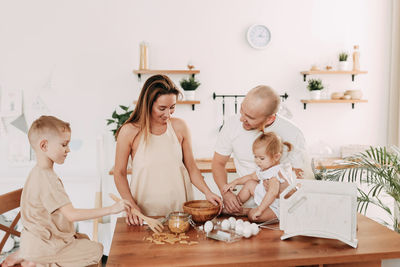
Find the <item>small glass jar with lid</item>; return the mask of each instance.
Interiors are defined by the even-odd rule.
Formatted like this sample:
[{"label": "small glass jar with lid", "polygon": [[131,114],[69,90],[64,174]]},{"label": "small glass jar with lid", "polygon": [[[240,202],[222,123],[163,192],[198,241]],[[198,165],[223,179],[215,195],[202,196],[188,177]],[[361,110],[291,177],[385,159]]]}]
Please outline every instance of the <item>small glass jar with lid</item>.
[{"label": "small glass jar with lid", "polygon": [[190,227],[190,225],[194,225],[194,222],[193,222],[190,214],[182,212],[172,212],[167,216],[167,220],[168,226],[171,232],[176,233],[183,233],[188,231]]}]

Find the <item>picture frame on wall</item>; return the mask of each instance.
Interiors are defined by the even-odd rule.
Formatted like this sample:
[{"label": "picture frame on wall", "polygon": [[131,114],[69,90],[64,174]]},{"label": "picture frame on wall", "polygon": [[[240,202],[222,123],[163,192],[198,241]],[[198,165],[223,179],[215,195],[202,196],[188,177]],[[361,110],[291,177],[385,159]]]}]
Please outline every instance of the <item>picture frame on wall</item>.
[{"label": "picture frame on wall", "polygon": [[0,95],[0,116],[3,117],[11,117],[18,116],[22,114],[22,90],[10,90],[2,89]]}]

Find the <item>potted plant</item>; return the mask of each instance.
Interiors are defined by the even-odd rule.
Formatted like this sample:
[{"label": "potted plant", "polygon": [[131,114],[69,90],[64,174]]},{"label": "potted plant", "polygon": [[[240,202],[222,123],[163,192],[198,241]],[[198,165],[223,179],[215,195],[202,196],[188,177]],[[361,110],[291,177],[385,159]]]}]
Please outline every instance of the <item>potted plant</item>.
[{"label": "potted plant", "polygon": [[[366,213],[369,204],[377,206],[387,212],[392,221],[388,222],[382,221],[383,224],[392,228],[396,231],[400,233],[399,216],[400,192],[400,149],[392,145],[389,149],[385,147],[371,147],[364,152],[358,154],[351,158],[345,158],[350,167],[334,170],[324,170],[318,173],[319,178],[325,180],[347,181],[350,182],[360,182],[361,185],[368,185],[367,189],[362,189],[358,188],[358,195],[357,199],[358,205],[358,211]],[[394,202],[394,206],[393,210],[385,204],[383,200],[384,194],[393,198]]]},{"label": "potted plant", "polygon": [[111,119],[107,119],[107,125],[109,125],[114,124],[114,128],[111,131],[116,139],[115,133],[116,134],[117,131],[130,116],[132,114],[133,110],[129,110],[129,107],[121,105],[118,106],[122,109],[122,113],[118,114],[116,109],[113,111]]},{"label": "potted plant", "polygon": [[339,54],[339,64],[338,69],[342,71],[345,71],[349,70],[348,65],[349,67],[349,62],[347,60],[348,58],[348,54],[345,52],[343,52]]},{"label": "potted plant", "polygon": [[180,84],[184,91],[185,99],[188,100],[194,100],[195,98],[195,90],[199,87],[201,83],[198,81],[192,76],[193,77],[191,77],[187,79],[182,79],[180,82]]},{"label": "potted plant", "polygon": [[320,79],[311,79],[308,81],[308,85],[307,87],[310,92],[310,95],[311,99],[316,100],[320,99],[321,90],[324,88]]}]

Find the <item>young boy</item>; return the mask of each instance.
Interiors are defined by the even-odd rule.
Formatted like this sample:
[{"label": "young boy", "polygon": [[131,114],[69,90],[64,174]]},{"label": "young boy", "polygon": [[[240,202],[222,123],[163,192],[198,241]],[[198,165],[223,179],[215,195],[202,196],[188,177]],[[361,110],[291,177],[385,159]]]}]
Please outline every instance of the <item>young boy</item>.
[{"label": "young boy", "polygon": [[75,232],[73,222],[97,218],[105,215],[118,213],[124,210],[129,211],[130,206],[129,202],[123,200],[109,207],[94,209],[77,209],[73,207],[60,179],[53,169],[54,163],[63,164],[70,150],[68,146],[71,135],[71,130],[69,124],[52,116],[42,116],[31,124],[28,134],[29,141],[36,154],[37,164],[31,171],[23,189],[21,200],[21,219],[23,227],[20,250],[11,255],[3,262],[2,266],[11,266],[20,262],[22,266],[80,266],[97,265],[102,256],[103,246],[99,243],[88,240],[82,235]]}]

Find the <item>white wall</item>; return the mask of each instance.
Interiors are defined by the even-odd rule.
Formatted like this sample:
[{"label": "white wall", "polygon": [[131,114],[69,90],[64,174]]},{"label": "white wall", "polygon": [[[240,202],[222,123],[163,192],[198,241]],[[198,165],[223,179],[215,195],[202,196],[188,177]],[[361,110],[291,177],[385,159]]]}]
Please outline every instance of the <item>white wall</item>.
[{"label": "white wall", "polygon": [[[280,93],[287,92],[290,98],[285,102],[294,115],[292,120],[302,128],[310,147],[322,141],[337,150],[342,144],[385,144],[387,130],[391,0],[284,1],[264,0],[243,1],[237,0],[203,1],[153,0],[117,1],[95,0],[88,1],[18,0],[0,0],[0,86],[4,89],[24,89],[25,107],[29,107],[39,94],[44,101],[49,112],[71,123],[73,140],[83,142],[81,148],[73,150],[65,164],[59,168],[61,175],[94,178],[96,174],[96,136],[108,132],[105,125],[113,110],[120,104],[128,105],[137,97],[141,85],[131,71],[139,65],[139,43],[145,39],[150,45],[149,61],[151,69],[184,69],[190,59],[201,72],[197,77],[203,83],[197,92],[200,103],[193,112],[190,106],[178,106],[175,115],[186,120],[192,132],[195,157],[211,157],[221,119],[221,103],[212,99],[212,93],[224,94],[243,94],[258,84],[269,84]],[[305,111],[299,99],[309,98],[300,71],[309,69],[313,63],[323,67],[327,64],[335,64],[338,53],[344,50],[351,52],[353,44],[360,45],[362,69],[368,71],[368,75],[359,75],[353,84],[350,76],[320,76],[329,87],[331,92],[355,87],[361,89],[369,103],[357,105],[353,111],[350,104],[309,105]],[[18,130],[6,123],[8,134],[0,136],[0,177],[26,176],[30,167],[13,167],[7,160],[8,143]],[[253,50],[246,42],[245,35],[248,27],[256,22],[268,25],[273,38],[265,50]],[[183,76],[172,76],[177,83]],[[27,113],[29,123],[35,117]],[[228,113],[233,114],[233,104],[228,109]]]}]

